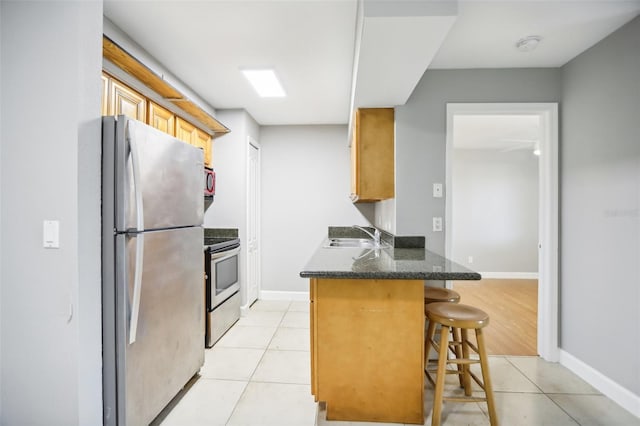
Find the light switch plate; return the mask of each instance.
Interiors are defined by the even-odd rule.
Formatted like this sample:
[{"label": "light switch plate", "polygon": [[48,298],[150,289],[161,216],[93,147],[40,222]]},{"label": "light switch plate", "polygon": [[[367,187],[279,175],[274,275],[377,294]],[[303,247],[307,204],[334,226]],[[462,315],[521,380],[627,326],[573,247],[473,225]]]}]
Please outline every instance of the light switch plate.
[{"label": "light switch plate", "polygon": [[59,248],[59,221],[55,220],[44,220],[43,225],[43,248]]}]

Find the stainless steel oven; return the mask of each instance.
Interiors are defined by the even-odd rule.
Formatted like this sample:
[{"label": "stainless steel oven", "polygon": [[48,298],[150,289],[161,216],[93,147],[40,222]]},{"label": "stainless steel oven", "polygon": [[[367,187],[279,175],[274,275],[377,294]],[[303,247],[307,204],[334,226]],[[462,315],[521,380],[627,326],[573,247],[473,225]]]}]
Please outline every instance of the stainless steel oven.
[{"label": "stainless steel oven", "polygon": [[208,245],[205,251],[205,266],[206,288],[205,295],[207,316],[206,321],[206,330],[205,343],[207,347],[211,347],[240,317],[240,297],[239,270],[240,242],[237,238]]}]

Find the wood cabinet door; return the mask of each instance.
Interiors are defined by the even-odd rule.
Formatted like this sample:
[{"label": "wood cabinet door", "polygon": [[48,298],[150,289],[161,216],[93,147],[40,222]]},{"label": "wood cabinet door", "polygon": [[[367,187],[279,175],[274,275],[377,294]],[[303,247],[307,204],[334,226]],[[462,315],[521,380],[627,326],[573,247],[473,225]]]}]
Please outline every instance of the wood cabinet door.
[{"label": "wood cabinet door", "polygon": [[101,115],[104,116],[108,115],[109,97],[109,86],[110,78],[103,73],[101,77],[102,83],[102,88],[101,111]]},{"label": "wood cabinet door", "polygon": [[146,122],[146,101],[145,97],[129,88],[116,80],[111,79],[110,100],[109,115],[120,115],[122,114],[134,119],[144,122]]},{"label": "wood cabinet door", "polygon": [[176,127],[175,136],[179,139],[203,150],[204,158],[204,165],[207,167],[212,167],[211,143],[211,136],[196,127],[190,123],[176,116]]},{"label": "wood cabinet door", "polygon": [[122,114],[146,123],[191,145],[203,150],[205,167],[212,167],[212,137],[187,121],[177,116],[172,112],[150,100],[148,100],[142,95],[105,73],[102,73],[102,98],[101,111],[102,115],[118,115]]},{"label": "wood cabinet door", "polygon": [[311,288],[314,314],[311,325],[312,332],[312,392],[317,400],[326,402],[327,418],[336,420],[422,424],[424,415],[424,282],[419,280],[394,280],[334,279],[320,278],[311,280]]},{"label": "wood cabinet door", "polygon": [[353,125],[354,133],[352,139],[352,192],[351,197],[354,202],[365,202],[378,201],[395,197],[395,191],[394,124],[394,108],[365,108],[357,110]]},{"label": "wood cabinet door", "polygon": [[175,134],[176,138],[192,145],[192,136],[195,130],[195,126],[184,120],[179,117],[176,117],[175,126]]},{"label": "wood cabinet door", "polygon": [[174,114],[170,111],[164,108],[153,102],[149,101],[148,116],[148,123],[153,127],[173,136],[175,135],[175,124],[176,118]]},{"label": "wood cabinet door", "polygon": [[203,149],[204,155],[204,162],[206,167],[212,168],[212,157],[211,136],[201,130],[196,128],[194,134],[194,138],[193,145]]}]

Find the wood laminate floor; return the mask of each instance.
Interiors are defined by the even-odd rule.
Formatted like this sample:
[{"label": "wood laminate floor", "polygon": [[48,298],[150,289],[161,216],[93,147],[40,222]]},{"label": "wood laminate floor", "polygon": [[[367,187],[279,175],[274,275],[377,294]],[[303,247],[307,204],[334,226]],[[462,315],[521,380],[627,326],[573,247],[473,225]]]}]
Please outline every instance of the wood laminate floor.
[{"label": "wood laminate floor", "polygon": [[537,355],[537,300],[538,281],[527,279],[484,279],[480,281],[453,281],[453,289],[461,295],[461,303],[478,307],[488,313],[490,317],[490,323],[484,330],[487,352],[492,355]]}]

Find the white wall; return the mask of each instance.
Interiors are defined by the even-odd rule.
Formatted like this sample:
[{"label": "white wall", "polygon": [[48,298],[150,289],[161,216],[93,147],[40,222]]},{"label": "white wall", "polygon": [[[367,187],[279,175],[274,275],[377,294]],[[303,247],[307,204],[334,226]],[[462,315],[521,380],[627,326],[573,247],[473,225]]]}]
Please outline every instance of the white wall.
[{"label": "white wall", "polygon": [[244,110],[218,110],[216,118],[229,128],[231,132],[214,140],[213,145],[213,167],[216,173],[216,193],[214,201],[205,213],[204,227],[213,228],[238,228],[241,241],[240,272],[241,300],[243,307],[247,304],[246,264],[247,254],[247,175],[248,165],[247,158],[248,154],[249,136],[260,143],[260,128],[253,118]]},{"label": "white wall", "polygon": [[560,98],[560,69],[484,69],[479,70],[427,70],[406,104],[395,108],[396,128],[396,229],[398,235],[425,235],[427,248],[439,254],[444,255],[444,232],[433,232],[431,217],[445,217],[445,198],[449,193],[446,187],[444,198],[432,198],[432,183],[445,183],[446,113],[446,102],[558,102]]},{"label": "white wall", "polygon": [[573,60],[562,68],[561,139],[561,287],[560,336],[562,349],[629,390],[636,395],[636,413],[640,413],[640,343],[640,122],[640,17],[635,19]]},{"label": "white wall", "polygon": [[[452,234],[453,260],[461,264],[482,272],[499,272],[536,273],[538,269],[538,159],[530,150],[498,151],[492,150],[454,149],[452,169],[452,188],[450,192],[452,199]],[[473,256],[473,263],[468,262],[468,256]]]},{"label": "white wall", "polygon": [[394,235],[398,235],[396,231],[396,205],[395,198],[384,200],[373,203],[374,211],[374,225],[378,228],[386,231]]},{"label": "white wall", "polygon": [[[102,2],[46,2],[0,2],[1,127],[0,132],[1,238],[2,268],[0,272],[1,310],[0,350],[1,414],[0,425],[98,425],[102,417],[100,260],[100,93]],[[60,249],[43,249],[42,244],[42,224],[45,219],[60,220]]]},{"label": "white wall", "polygon": [[262,160],[261,187],[262,195],[262,291],[308,292],[308,279],[299,278],[299,273],[326,236],[328,226],[349,226],[355,224],[367,225],[368,221],[350,201],[350,153],[347,142],[347,127],[338,126],[269,126],[261,128]]}]

